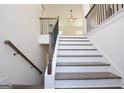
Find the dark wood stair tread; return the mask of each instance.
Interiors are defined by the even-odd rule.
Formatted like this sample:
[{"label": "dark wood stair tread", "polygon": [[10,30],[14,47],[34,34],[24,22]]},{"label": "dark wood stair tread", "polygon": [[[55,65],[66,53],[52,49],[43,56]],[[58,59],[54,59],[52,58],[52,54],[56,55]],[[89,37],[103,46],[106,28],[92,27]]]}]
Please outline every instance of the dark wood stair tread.
[{"label": "dark wood stair tread", "polygon": [[123,88],[119,86],[114,86],[116,87],[74,87],[70,88],[72,87],[68,88],[55,88],[58,89],[123,89]]},{"label": "dark wood stair tread", "polygon": [[43,85],[12,85],[12,88],[15,89],[43,89],[44,88]]},{"label": "dark wood stair tread", "polygon": [[57,80],[88,80],[101,79],[120,79],[122,78],[112,73],[108,72],[84,72],[82,73],[56,73],[55,78]]},{"label": "dark wood stair tread", "polygon": [[58,44],[61,45],[65,45],[68,46],[66,45],[74,46],[72,45],[83,46],[90,46],[94,44]]},{"label": "dark wood stair tread", "polygon": [[73,36],[60,36],[60,38],[82,38],[83,39],[88,37],[76,36],[77,37]]},{"label": "dark wood stair tread", "polygon": [[103,57],[103,55],[98,55],[92,54],[94,55],[58,55],[58,57]]},{"label": "dark wood stair tread", "polygon": [[71,51],[84,50],[84,51],[87,50],[98,50],[96,48],[88,49],[77,49],[79,48],[75,49],[77,48],[73,49],[68,49],[64,48],[66,49],[59,48],[58,50],[64,50]]},{"label": "dark wood stair tread", "polygon": [[72,38],[66,37],[68,38],[64,37],[66,38],[59,38],[59,40],[73,40],[71,41],[76,40],[88,40],[90,39],[79,37],[73,37],[75,38],[71,37]]},{"label": "dark wood stair tread", "polygon": [[57,66],[109,66],[111,65],[106,63],[100,62],[57,62]]},{"label": "dark wood stair tread", "polygon": [[62,41],[67,42],[69,41],[70,42],[89,42],[91,40],[59,40],[60,42],[64,42]]}]

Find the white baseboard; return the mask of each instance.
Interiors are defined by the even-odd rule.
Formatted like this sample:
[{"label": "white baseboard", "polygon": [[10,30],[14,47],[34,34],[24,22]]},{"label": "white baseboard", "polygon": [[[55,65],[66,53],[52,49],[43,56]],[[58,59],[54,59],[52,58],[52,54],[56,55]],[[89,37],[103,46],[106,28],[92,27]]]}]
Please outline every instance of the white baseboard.
[{"label": "white baseboard", "polygon": [[11,81],[10,81],[9,77],[4,77],[0,79],[0,85],[11,85]]}]

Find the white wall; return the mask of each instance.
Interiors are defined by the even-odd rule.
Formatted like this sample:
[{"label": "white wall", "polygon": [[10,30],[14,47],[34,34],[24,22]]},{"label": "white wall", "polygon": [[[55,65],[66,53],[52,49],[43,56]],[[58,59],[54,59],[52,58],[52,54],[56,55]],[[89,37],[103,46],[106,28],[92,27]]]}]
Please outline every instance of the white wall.
[{"label": "white wall", "polygon": [[14,51],[9,46],[4,44],[4,40],[9,40],[13,42],[17,47],[19,49],[42,71],[43,71],[45,67],[44,64],[44,59],[42,45],[41,47],[38,43],[38,37],[40,33],[40,23],[39,18],[41,15],[41,5],[0,5],[0,12],[1,10],[0,17],[0,79],[6,77],[8,77],[12,84],[20,84],[24,85],[37,84],[41,83],[41,74],[40,74],[34,69],[35,68],[31,69],[31,65],[24,60],[20,55],[14,56],[13,55]]},{"label": "white wall", "polygon": [[41,46],[45,44],[49,44],[49,34],[45,34],[47,35],[39,35],[38,39],[38,43],[42,45]]},{"label": "white wall", "polygon": [[88,13],[90,9],[90,4],[83,4],[83,11],[85,17]]},{"label": "white wall", "polygon": [[104,23],[99,26],[97,26],[99,27],[93,30],[89,33],[89,37],[93,43],[95,43],[96,46],[98,46],[109,60],[122,75],[124,75],[124,9],[122,10],[118,13],[114,15],[110,18]]}]

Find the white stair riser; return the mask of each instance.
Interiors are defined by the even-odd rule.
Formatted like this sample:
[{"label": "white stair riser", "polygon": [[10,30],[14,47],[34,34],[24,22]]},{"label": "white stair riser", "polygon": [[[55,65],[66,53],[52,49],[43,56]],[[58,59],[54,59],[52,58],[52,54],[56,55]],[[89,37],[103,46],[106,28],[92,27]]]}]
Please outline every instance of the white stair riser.
[{"label": "white stair riser", "polygon": [[109,72],[110,71],[110,67],[108,66],[57,66],[56,68],[56,72],[61,73],[65,72],[63,73],[69,73],[69,72],[73,73],[78,72],[76,73],[81,72],[99,72],[97,71],[102,72],[107,72],[105,71]]},{"label": "white stair riser", "polygon": [[69,35],[71,36],[60,36],[61,39],[61,37],[64,38],[88,38],[85,36],[75,36],[71,35],[73,36]]},{"label": "white stair riser", "polygon": [[101,57],[57,57],[57,62],[104,62],[104,59]]},{"label": "white stair riser", "polygon": [[97,49],[93,46],[80,46],[76,45],[78,46],[73,45],[69,46],[70,45],[61,45],[60,44],[59,49]]},{"label": "white stair riser", "polygon": [[80,87],[95,87],[100,86],[98,87],[103,86],[101,87],[106,86],[115,86],[113,85],[118,86],[120,85],[121,81],[120,79],[97,79],[95,80],[56,80],[55,83],[55,87],[58,88],[67,88]]},{"label": "white stair riser", "polygon": [[92,44],[89,42],[75,42],[77,41],[73,42],[65,42],[61,41],[61,42],[58,43],[61,44]]},{"label": "white stair riser", "polygon": [[71,41],[76,40],[80,40],[78,41],[83,40],[89,40],[85,38],[79,39],[81,38],[61,38],[58,40],[68,40],[66,41],[70,40],[68,41],[73,40]]},{"label": "white stair riser", "polygon": [[59,50],[58,53],[58,55],[95,55],[102,54],[98,51],[90,50],[86,51],[88,50],[71,50],[73,51],[69,50]]}]

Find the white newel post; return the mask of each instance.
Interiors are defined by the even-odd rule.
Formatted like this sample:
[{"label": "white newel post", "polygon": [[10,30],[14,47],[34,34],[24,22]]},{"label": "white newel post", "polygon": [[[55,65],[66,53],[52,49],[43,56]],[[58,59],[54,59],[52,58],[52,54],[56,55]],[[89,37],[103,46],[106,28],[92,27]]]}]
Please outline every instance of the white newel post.
[{"label": "white newel post", "polygon": [[[88,4],[83,4],[83,10],[84,16],[83,14],[84,18],[86,16],[90,9],[90,5]],[[84,25],[85,23],[85,29],[84,34],[88,33],[87,32],[87,24],[86,20],[87,22],[86,18],[84,21],[85,21]]]},{"label": "white newel post", "polygon": [[48,89],[54,89],[54,88],[55,83],[54,85],[55,81],[54,77],[56,76],[52,75],[45,75],[45,87],[43,88]]}]

